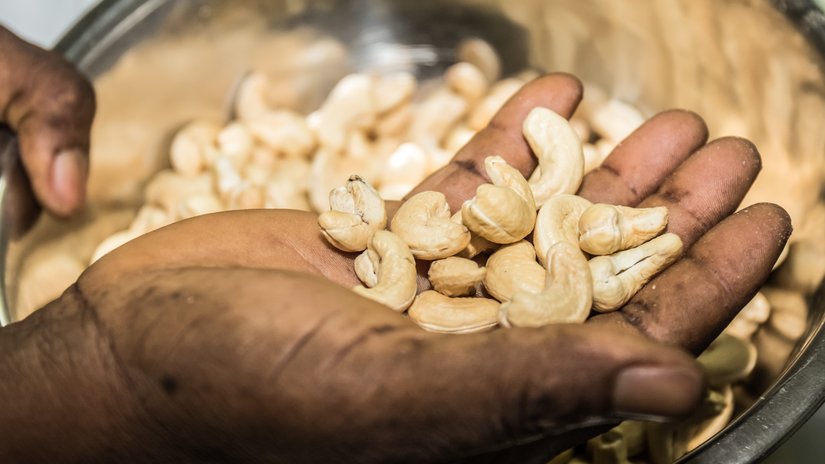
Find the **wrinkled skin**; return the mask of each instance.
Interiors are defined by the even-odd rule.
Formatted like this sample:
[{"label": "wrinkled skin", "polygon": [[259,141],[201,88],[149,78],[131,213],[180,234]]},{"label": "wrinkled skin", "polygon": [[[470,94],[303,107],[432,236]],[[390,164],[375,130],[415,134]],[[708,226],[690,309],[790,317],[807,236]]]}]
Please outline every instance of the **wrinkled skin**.
[{"label": "wrinkled skin", "polygon": [[[758,205],[731,215],[760,170],[759,154],[747,140],[723,139],[706,144],[707,130],[699,116],[679,110],[656,115],[618,147],[603,167],[586,176],[579,193],[592,201],[637,206],[667,206],[670,210],[669,231],[679,234],[688,250],[683,258],[647,285],[622,310],[592,318],[589,323],[456,336],[425,333],[402,316],[347,290],[356,283],[351,255],[333,249],[321,237],[314,214],[291,211],[242,211],[198,217],[164,228],[125,245],[97,262],[61,297],[27,319],[0,331],[0,461],[5,462],[360,462],[501,462],[539,463],[623,417],[678,417],[689,413],[700,401],[704,379],[690,353],[699,353],[752,296],[768,274],[790,232],[789,216],[776,205]],[[415,190],[442,190],[455,212],[485,179],[480,168],[486,155],[498,152],[526,176],[536,165],[519,130],[529,108],[540,104],[569,117],[582,96],[579,81],[568,75],[549,75],[528,84],[450,163]]]}]

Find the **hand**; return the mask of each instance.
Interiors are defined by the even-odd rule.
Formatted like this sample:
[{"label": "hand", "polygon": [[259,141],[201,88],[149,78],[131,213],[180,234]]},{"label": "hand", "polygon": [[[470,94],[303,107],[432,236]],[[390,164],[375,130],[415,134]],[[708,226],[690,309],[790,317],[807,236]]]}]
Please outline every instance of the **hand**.
[{"label": "hand", "polygon": [[[36,216],[32,206],[41,205],[49,212],[59,217],[70,217],[84,204],[88,162],[89,136],[95,108],[94,94],[90,83],[67,62],[55,53],[38,48],[21,40],[0,26],[0,153],[4,153],[3,173],[10,178],[10,187],[18,190],[13,191],[16,225],[21,221],[27,221]],[[15,132],[19,139],[20,160],[16,159],[17,146],[13,151],[6,148],[14,143],[8,128]]]},{"label": "hand", "polygon": [[[690,113],[675,110],[655,116],[620,145],[601,169],[588,175],[579,193],[589,199],[629,205],[667,205],[670,210],[669,231],[679,234],[689,249],[683,258],[655,279],[622,310],[590,319],[589,323],[452,336],[425,333],[403,317],[347,290],[356,283],[351,255],[335,251],[320,237],[316,215],[291,211],[242,211],[193,218],[137,239],[98,261],[58,300],[0,334],[7,369],[25,373],[28,380],[4,388],[0,433],[15,438],[0,445],[0,457],[51,460],[171,460],[305,462],[540,462],[624,417],[678,417],[689,413],[701,399],[704,376],[686,351],[699,352],[754,294],[769,272],[791,230],[786,213],[774,205],[758,205],[731,216],[760,169],[759,155],[749,142],[727,138],[705,145],[707,131],[701,119]],[[581,97],[580,83],[568,75],[550,75],[530,83],[447,166],[418,187],[444,191],[454,209],[485,179],[480,168],[483,156],[497,152],[527,175],[536,165],[520,133],[520,123],[532,106],[545,106],[569,117]],[[61,432],[60,446],[43,443],[43,435]]]}]

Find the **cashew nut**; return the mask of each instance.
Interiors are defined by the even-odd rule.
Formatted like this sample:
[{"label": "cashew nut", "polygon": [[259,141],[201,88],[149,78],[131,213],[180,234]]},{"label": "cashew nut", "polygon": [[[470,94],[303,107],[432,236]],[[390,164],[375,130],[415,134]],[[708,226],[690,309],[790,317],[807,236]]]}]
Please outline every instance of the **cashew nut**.
[{"label": "cashew nut", "polygon": [[330,192],[330,203],[331,211],[324,212],[317,218],[324,236],[331,244],[342,251],[351,252],[362,251],[366,249],[370,238],[375,232],[386,227],[387,217],[384,202],[372,186],[357,175],[349,178],[345,187],[340,187]]},{"label": "cashew nut", "polygon": [[533,233],[533,243],[540,262],[546,267],[545,257],[552,246],[561,241],[579,247],[579,220],[584,211],[593,204],[587,200],[575,195],[562,194],[550,198],[540,209],[537,216],[535,229]]},{"label": "cashew nut", "polygon": [[268,111],[246,121],[252,135],[273,151],[284,155],[288,158],[304,158],[311,155],[316,145],[315,137],[304,118],[297,114],[289,111]]},{"label": "cashew nut", "polygon": [[366,74],[352,74],[341,79],[337,84],[316,114],[317,134],[319,141],[324,148],[335,153],[342,151],[345,145],[347,134],[354,129],[365,129],[373,126],[376,116],[376,107],[373,95],[373,89],[374,77]]},{"label": "cashew nut", "polygon": [[390,200],[400,200],[427,176],[428,155],[419,145],[412,143],[404,143],[387,157],[378,179],[379,191],[383,198]]},{"label": "cashew nut", "polygon": [[499,55],[493,47],[487,42],[482,39],[476,38],[470,38],[462,41],[457,48],[457,57],[459,61],[471,63],[482,71],[488,82],[495,82],[501,77],[501,64]]},{"label": "cashew nut", "polygon": [[449,67],[444,75],[445,82],[454,91],[469,101],[473,102],[483,97],[486,93],[489,86],[489,82],[483,72],[474,65],[467,62],[459,62]]},{"label": "cashew nut", "polygon": [[492,242],[503,244],[518,242],[533,230],[536,218],[536,207],[530,187],[519,171],[509,165],[499,155],[485,158],[485,169],[493,184],[483,184],[478,187],[474,198],[464,203],[462,207],[462,222],[474,233]]},{"label": "cashew nut", "polygon": [[714,408],[717,412],[714,416],[706,420],[695,425],[691,429],[693,436],[687,441],[686,452],[689,452],[701,445],[725,428],[732,418],[735,404],[734,399],[733,390],[730,385],[725,385],[718,395],[713,395]]},{"label": "cashew nut", "polygon": [[449,297],[465,296],[470,294],[475,290],[485,277],[486,271],[485,267],[481,267],[474,261],[469,259],[457,257],[449,257],[444,259],[432,262],[428,274],[429,280],[435,290],[440,293]]},{"label": "cashew nut", "polygon": [[437,89],[419,103],[415,110],[415,114],[409,129],[409,136],[411,140],[428,150],[440,146],[441,142],[452,127],[456,125],[467,112],[469,105],[468,101],[448,88],[444,87]]},{"label": "cashew nut", "polygon": [[177,206],[182,199],[192,194],[205,193],[211,193],[213,190],[213,179],[211,174],[207,173],[203,173],[193,177],[182,175],[170,170],[164,170],[155,175],[145,188],[145,200],[147,204],[161,206],[172,218],[177,212]]},{"label": "cashew nut", "polygon": [[432,332],[457,334],[479,332],[491,329],[497,325],[498,302],[494,300],[485,298],[451,298],[434,291],[426,291],[418,295],[408,312],[409,318],[424,329]]},{"label": "cashew nut", "polygon": [[410,248],[414,257],[425,260],[433,260],[445,258],[456,254],[467,246],[470,240],[470,232],[466,227],[451,220],[449,206],[444,195],[439,192],[426,191],[416,194],[401,205],[391,222],[391,230],[397,234]]},{"label": "cashew nut", "polygon": [[238,85],[234,98],[234,110],[237,117],[242,120],[246,120],[254,118],[266,112],[269,106],[267,100],[268,89],[270,84],[267,76],[261,72],[251,72],[242,78]]},{"label": "cashew nut", "polygon": [[[417,287],[417,275],[415,261],[408,247],[400,237],[390,231],[380,230],[374,233],[368,244],[368,248],[362,254],[366,255],[375,271],[376,276],[375,285],[370,288],[358,285],[352,289],[355,293],[383,304],[396,311],[402,312],[408,308],[415,298]],[[363,282],[367,284],[371,282]]]},{"label": "cashew nut", "polygon": [[770,304],[766,296],[762,293],[758,292],[749,303],[747,303],[739,313],[726,328],[724,332],[744,340],[749,340],[762,324],[768,320],[771,310]]},{"label": "cashew nut", "polygon": [[616,253],[611,255],[595,257],[589,262],[593,280],[593,303],[594,309],[600,312],[608,312],[619,308],[632,298],[653,276],[668,266],[678,258],[682,249],[682,241],[678,236],[672,233],[666,233],[640,246]]},{"label": "cashew nut", "polygon": [[369,288],[375,287],[378,283],[378,270],[375,266],[380,262],[380,258],[374,250],[367,249],[356,257],[354,261],[354,268],[357,276],[364,285]]},{"label": "cashew nut", "polygon": [[644,118],[640,112],[634,107],[627,103],[616,99],[612,99],[595,108],[591,117],[591,124],[594,130],[604,138],[614,143],[618,143],[622,141],[640,126],[644,123]]},{"label": "cashew nut", "polygon": [[208,193],[192,194],[184,199],[178,204],[178,217],[184,219],[196,216],[218,212],[224,210],[222,203],[214,194]]},{"label": "cashew nut", "polygon": [[668,219],[668,211],[666,207],[644,208],[635,208],[603,204],[596,204],[584,211],[579,220],[579,245],[582,250],[592,255],[605,255],[637,246],[649,240],[657,235],[666,227]]},{"label": "cashew nut", "polygon": [[170,159],[173,169],[182,175],[190,177],[195,176],[201,172],[207,164],[207,160],[214,156],[216,138],[221,129],[217,124],[206,121],[196,121],[188,124],[175,134],[170,147]]},{"label": "cashew nut", "polygon": [[753,344],[728,334],[722,333],[713,341],[697,359],[707,375],[708,383],[711,387],[721,387],[734,383],[747,377],[753,370],[756,364],[757,352]]},{"label": "cashew nut", "polygon": [[564,193],[572,194],[577,191],[582,181],[584,169],[584,159],[581,140],[566,119],[547,108],[537,107],[529,113],[523,124],[523,133],[531,148],[538,159],[539,168],[529,179],[537,205],[541,206],[552,196]]},{"label": "cashew nut", "polygon": [[457,152],[467,144],[475,135],[477,133],[465,125],[458,125],[451,130],[447,135],[444,141],[444,149],[449,153],[453,154]]},{"label": "cashew nut", "polygon": [[407,72],[399,72],[378,76],[375,80],[375,84],[373,90],[373,96],[375,103],[375,109],[377,113],[382,115],[386,113],[394,110],[411,100],[416,89],[417,83],[415,76]]},{"label": "cashew nut", "polygon": [[217,137],[218,145],[221,154],[231,159],[237,168],[246,163],[250,156],[253,148],[254,142],[252,135],[247,127],[242,123],[237,121],[227,125],[224,129],[220,131]]},{"label": "cashew nut", "polygon": [[215,161],[213,169],[217,191],[224,202],[230,209],[238,209],[259,208],[264,205],[264,194],[262,189],[254,186],[249,182],[243,179],[230,158],[223,156],[219,156]]},{"label": "cashew nut", "polygon": [[503,303],[500,308],[499,319],[503,327],[538,327],[555,323],[580,323],[585,321],[588,317],[593,299],[592,280],[587,260],[578,248],[565,242],[558,242],[548,251],[547,262],[548,264],[544,289],[539,293],[519,292],[512,296],[511,301]]},{"label": "cashew nut", "polygon": [[511,300],[514,294],[521,292],[532,293],[540,293],[545,286],[546,274],[545,269],[536,260],[535,248],[528,242],[523,240],[516,243],[503,246],[489,257],[486,264],[487,270],[484,280],[484,285],[490,295],[501,302],[506,302]]}]

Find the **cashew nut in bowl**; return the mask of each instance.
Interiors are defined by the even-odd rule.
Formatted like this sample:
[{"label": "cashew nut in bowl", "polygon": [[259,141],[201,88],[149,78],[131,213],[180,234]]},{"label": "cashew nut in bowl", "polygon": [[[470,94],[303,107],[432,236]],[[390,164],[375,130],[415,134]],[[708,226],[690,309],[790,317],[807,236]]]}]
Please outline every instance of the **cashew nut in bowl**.
[{"label": "cashew nut in bowl", "polygon": [[579,247],[579,220],[584,211],[592,205],[590,201],[578,196],[566,194],[562,194],[550,198],[539,210],[533,235],[533,243],[540,262],[546,267],[545,259],[550,248],[557,243],[564,242]]},{"label": "cashew nut in bowl", "polygon": [[539,293],[517,292],[510,301],[502,304],[499,313],[499,320],[503,327],[538,327],[555,323],[580,323],[585,321],[589,314],[592,302],[593,293],[591,284],[592,280],[587,260],[578,248],[565,242],[559,242],[550,249],[546,260],[548,264],[544,289]]},{"label": "cashew nut in bowl", "polygon": [[170,159],[173,170],[185,176],[196,176],[207,166],[208,160],[214,157],[217,149],[215,145],[218,134],[221,129],[217,124],[207,121],[194,121],[185,126],[175,134],[170,147]]},{"label": "cashew nut in bowl", "polygon": [[724,333],[749,341],[762,324],[766,322],[770,316],[771,310],[770,303],[765,295],[761,292],[757,292],[750,302],[745,305],[739,313],[724,330]]},{"label": "cashew nut in bowl", "polygon": [[467,62],[459,62],[449,67],[444,75],[445,82],[454,91],[469,101],[477,101],[485,95],[489,86],[489,82],[483,72],[474,65]]},{"label": "cashew nut in bowl", "polygon": [[757,352],[755,346],[749,342],[728,334],[722,333],[713,341],[697,359],[707,375],[709,386],[717,388],[745,379],[753,370],[757,360]]},{"label": "cashew nut in bowl", "polygon": [[459,45],[456,52],[457,56],[460,61],[467,62],[472,64],[482,71],[488,82],[496,82],[501,76],[501,62],[497,52],[490,44],[482,39],[476,38],[464,39]]},{"label": "cashew nut in bowl", "polygon": [[481,184],[476,191],[476,196],[462,205],[462,222],[474,233],[494,243],[504,244],[517,242],[529,234],[534,228],[536,217],[536,207],[530,187],[519,171],[509,165],[499,156],[490,156],[485,159],[485,169],[494,184]]},{"label": "cashew nut in bowl", "polygon": [[491,329],[498,325],[497,315],[499,303],[495,300],[484,298],[451,298],[435,291],[426,291],[418,295],[408,312],[409,318],[424,329],[432,332],[456,334],[480,332]]},{"label": "cashew nut in bowl", "polygon": [[530,177],[529,181],[537,205],[541,206],[552,196],[564,193],[573,194],[577,191],[582,181],[584,170],[584,158],[581,140],[565,118],[547,108],[537,107],[530,112],[523,123],[523,134],[538,159],[539,169]]},{"label": "cashew nut in bowl", "polygon": [[593,255],[605,255],[637,246],[649,240],[657,235],[666,227],[668,219],[668,211],[666,207],[644,208],[635,208],[603,204],[596,204],[584,211],[579,220],[579,243],[581,250]]},{"label": "cashew nut in bowl", "polygon": [[404,202],[393,217],[390,228],[407,244],[415,257],[419,259],[428,260],[440,259],[455,255],[466,247],[470,240],[470,231],[463,225],[450,220],[450,211],[445,195],[439,192],[425,191],[415,195]]},{"label": "cashew nut in bowl", "polygon": [[304,118],[297,114],[289,111],[282,110],[280,111],[267,111],[247,121],[247,125],[251,134],[266,146],[277,153],[282,154],[289,158],[304,158],[311,155],[316,145],[315,136],[309,127]]},{"label": "cashew nut in bowl", "polygon": [[416,295],[417,285],[417,275],[415,261],[408,247],[400,237],[390,231],[380,230],[375,232],[369,242],[367,250],[363,252],[371,262],[377,277],[375,285],[369,288],[360,285],[353,288],[354,292],[369,299],[376,301],[398,312],[403,312],[411,305]]},{"label": "cashew nut in bowl", "polygon": [[417,82],[414,75],[408,72],[399,72],[378,76],[376,76],[373,91],[373,96],[376,112],[383,115],[398,108],[411,100],[417,87]]},{"label": "cashew nut in bowl", "polygon": [[324,236],[331,244],[342,251],[353,252],[366,250],[369,239],[376,231],[386,228],[387,218],[384,202],[372,186],[357,175],[349,178],[345,187],[340,187],[330,192],[330,210],[319,215],[318,220]]},{"label": "cashew nut in bowl", "polygon": [[656,274],[668,266],[678,258],[682,249],[682,241],[678,236],[672,233],[667,233],[637,247],[610,255],[595,257],[589,262],[593,280],[593,307],[596,311],[605,312],[616,310],[626,303]]},{"label": "cashew nut in bowl", "polygon": [[521,292],[532,293],[540,293],[545,286],[546,274],[545,270],[536,260],[535,248],[528,242],[523,240],[516,243],[503,246],[489,257],[486,264],[487,270],[484,280],[484,286],[491,296],[501,302],[510,301],[514,294]]},{"label": "cashew nut in bowl", "polygon": [[470,295],[480,285],[486,274],[486,268],[478,265],[475,261],[468,259],[454,256],[432,262],[428,273],[428,277],[432,285],[434,290],[448,297],[454,297]]},{"label": "cashew nut in bowl", "polygon": [[236,121],[231,123],[218,133],[217,138],[218,146],[220,154],[231,159],[236,167],[240,167],[244,165],[251,155],[254,144],[254,138],[245,124]]}]

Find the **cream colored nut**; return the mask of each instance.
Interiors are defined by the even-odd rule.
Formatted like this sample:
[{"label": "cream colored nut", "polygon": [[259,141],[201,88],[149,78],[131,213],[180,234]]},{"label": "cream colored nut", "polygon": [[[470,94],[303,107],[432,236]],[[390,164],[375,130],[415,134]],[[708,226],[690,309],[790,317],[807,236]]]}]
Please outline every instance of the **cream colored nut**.
[{"label": "cream colored nut", "polygon": [[339,166],[340,162],[338,155],[329,150],[323,148],[318,150],[312,159],[310,171],[308,188],[310,203],[315,211],[319,213],[329,210],[329,192],[346,181],[347,177]]},{"label": "cream colored nut", "polygon": [[431,147],[428,151],[428,158],[427,175],[431,174],[448,164],[453,158],[455,153],[438,147]]},{"label": "cream colored nut", "polygon": [[604,138],[614,143],[618,143],[622,141],[640,126],[644,123],[645,119],[637,109],[628,103],[616,99],[612,99],[597,106],[592,113],[590,120],[592,126],[595,131]]},{"label": "cream colored nut", "polygon": [[221,156],[216,159],[213,168],[217,193],[222,201],[228,209],[243,209],[262,208],[264,205],[264,192],[262,188],[254,186],[249,182],[243,179],[231,159],[225,156]]},{"label": "cream colored nut", "polygon": [[766,328],[793,344],[803,335],[807,327],[808,313],[808,305],[804,295],[797,291],[766,287],[761,290],[765,295],[770,303],[772,310],[771,314],[766,324]]},{"label": "cream colored nut", "polygon": [[479,68],[472,64],[467,62],[459,62],[449,67],[445,73],[444,78],[448,86],[455,92],[471,102],[478,100],[486,94],[490,84],[483,72]]},{"label": "cream colored nut", "polygon": [[380,258],[376,252],[369,249],[355,257],[354,266],[357,277],[363,282],[366,287],[370,288],[375,287],[378,283],[378,270],[376,266],[380,262]]},{"label": "cream colored nut", "polygon": [[241,170],[243,179],[247,180],[252,184],[258,186],[265,185],[269,180],[272,174],[272,165],[264,165],[252,162],[243,166]]},{"label": "cream colored nut", "polygon": [[481,184],[476,191],[476,196],[462,205],[462,222],[474,233],[492,242],[503,244],[518,242],[533,230],[536,218],[536,207],[530,187],[519,171],[508,165],[504,159],[499,156],[492,156],[485,159],[485,169],[493,184]]},{"label": "cream colored nut", "polygon": [[451,298],[434,291],[426,291],[418,295],[408,312],[409,318],[425,330],[433,332],[457,334],[479,332],[491,329],[497,325],[498,302],[494,300],[485,298]]},{"label": "cream colored nut", "polygon": [[310,211],[312,208],[305,192],[301,190],[293,183],[276,180],[272,180],[263,186],[264,196],[264,208],[273,209],[291,209],[303,211]]},{"label": "cream colored nut", "polygon": [[370,288],[358,285],[352,289],[355,293],[383,304],[396,311],[402,312],[410,306],[415,298],[417,287],[417,275],[415,261],[411,252],[403,240],[394,233],[384,230],[378,230],[371,238],[368,245],[368,249],[364,252],[372,262],[372,266],[376,269],[377,283]]},{"label": "cream colored nut", "polygon": [[501,76],[501,63],[499,55],[493,47],[487,42],[482,39],[476,38],[462,40],[457,49],[457,57],[459,61],[471,63],[482,71],[488,82],[496,82]]},{"label": "cream colored nut", "polygon": [[409,136],[412,141],[427,149],[438,147],[449,131],[453,127],[466,115],[469,108],[468,101],[445,86],[435,90],[416,106],[415,113],[410,125]]},{"label": "cream colored nut", "polygon": [[757,352],[752,343],[722,332],[697,359],[707,374],[708,382],[711,387],[722,387],[744,379],[752,372],[756,364]]},{"label": "cream colored nut", "polygon": [[632,464],[628,457],[629,453],[627,444],[621,431],[616,429],[612,429],[592,439],[587,442],[587,449],[592,457],[593,463]]},{"label": "cream colored nut", "polygon": [[181,199],[189,195],[200,193],[209,193],[213,191],[213,176],[209,173],[203,173],[193,177],[182,175],[170,170],[158,172],[147,185],[145,191],[145,200],[147,204],[160,206],[165,210],[170,217],[175,217],[177,206]]},{"label": "cream colored nut", "polygon": [[415,76],[407,72],[399,72],[378,76],[375,80],[373,92],[373,96],[375,103],[375,109],[377,113],[382,115],[398,108],[411,100],[417,87],[417,82]]},{"label": "cream colored nut", "polygon": [[143,205],[140,209],[128,229],[139,234],[144,234],[165,226],[171,223],[172,219],[166,210],[153,205]]},{"label": "cream colored nut", "polygon": [[223,210],[223,204],[214,194],[206,193],[190,195],[183,199],[179,205],[178,210],[178,217],[183,219],[201,215],[215,213]]},{"label": "cream colored nut", "polygon": [[93,253],[90,262],[92,264],[110,252],[130,241],[142,235],[140,232],[132,230],[128,230],[124,231],[118,232],[104,239],[98,246]]},{"label": "cream colored nut", "polygon": [[211,156],[208,152],[216,150],[215,143],[221,128],[217,124],[206,121],[196,121],[185,125],[174,137],[170,149],[170,159],[172,167],[176,172],[185,176],[194,176],[202,172],[207,164],[207,159]]},{"label": "cream colored nut", "polygon": [[586,320],[591,309],[593,295],[591,283],[592,279],[587,261],[578,248],[565,242],[559,242],[548,251],[547,260],[548,264],[544,289],[539,293],[517,292],[509,302],[502,303],[499,314],[500,324],[505,327],[537,327],[557,323],[580,323]]},{"label": "cream colored nut", "polygon": [[635,295],[652,277],[675,261],[680,255],[682,248],[682,241],[678,236],[672,233],[667,233],[637,247],[610,255],[595,257],[589,262],[593,280],[593,299],[594,309],[601,312],[613,311],[621,307]]},{"label": "cream colored nut", "polygon": [[256,165],[261,166],[272,167],[279,161],[278,157],[278,153],[274,150],[268,147],[260,145],[256,145],[253,149],[250,156],[250,163]]},{"label": "cream colored nut", "polygon": [[268,111],[269,107],[267,99],[267,90],[270,84],[267,76],[261,72],[252,72],[244,76],[238,85],[235,95],[234,108],[235,114],[239,119],[246,120],[255,118]]},{"label": "cream colored nut", "polygon": [[297,114],[289,111],[269,111],[248,120],[247,124],[252,135],[270,149],[289,158],[305,158],[312,154],[316,144],[315,137],[304,118]]},{"label": "cream colored nut", "polygon": [[596,204],[584,211],[579,220],[579,245],[582,250],[592,255],[606,255],[637,246],[649,240],[657,235],[666,227],[668,219],[668,211],[666,207],[644,208],[635,208],[603,204]]},{"label": "cream colored nut", "polygon": [[[482,253],[484,253],[495,249],[500,245],[489,241],[471,232],[471,237],[470,241],[465,249],[461,250],[456,256],[464,258],[471,259]],[[457,211],[451,218],[452,221],[458,224],[463,224],[461,211]]]},{"label": "cream colored nut", "polygon": [[748,302],[734,319],[733,319],[724,332],[730,335],[738,337],[744,340],[750,340],[752,336],[760,326],[768,320],[771,311],[770,304],[766,296],[762,293],[758,292],[749,303]]},{"label": "cream colored nut", "polygon": [[342,251],[351,252],[362,251],[366,249],[370,238],[377,230],[386,229],[387,216],[383,200],[371,185],[357,175],[350,177],[345,186],[330,191],[330,210],[319,215],[318,220],[324,236],[331,244]]},{"label": "cream colored nut", "polygon": [[400,200],[427,176],[428,155],[420,146],[414,143],[405,143],[400,146],[386,158],[379,177],[379,191],[383,198],[390,200]]},{"label": "cream colored nut", "polygon": [[822,245],[823,240],[820,236],[813,240],[809,239],[801,240],[791,245],[788,256],[782,266],[777,269],[776,279],[783,286],[804,293],[813,294],[825,278],[825,249]]},{"label": "cream colored nut", "polygon": [[414,114],[414,110],[412,104],[402,104],[396,108],[380,116],[373,129],[374,133],[380,138],[385,137],[405,137],[409,129]]},{"label": "cream colored nut", "polygon": [[591,139],[592,131],[588,122],[584,119],[578,116],[574,116],[570,118],[569,123],[578,136],[582,142],[587,142]]},{"label": "cream colored nut", "polygon": [[469,259],[457,257],[449,257],[444,259],[432,262],[428,274],[429,281],[432,285],[434,290],[448,297],[456,297],[470,295],[475,290],[485,277],[486,271],[485,267],[481,267],[474,261]]},{"label": "cream colored nut", "polygon": [[232,160],[235,165],[239,167],[247,162],[251,154],[254,145],[254,141],[252,135],[247,127],[242,122],[233,122],[226,126],[217,136],[218,144],[221,153]]},{"label": "cream colored nut", "polygon": [[451,156],[457,152],[467,144],[475,135],[477,133],[465,125],[460,124],[452,129],[445,138],[444,144],[444,148]]},{"label": "cream colored nut", "polygon": [[309,189],[309,179],[311,171],[311,165],[308,160],[302,159],[289,158],[279,160],[273,167],[271,175],[271,181],[283,182],[292,185],[297,190],[304,194]]},{"label": "cream colored nut", "polygon": [[523,125],[523,133],[531,148],[538,159],[539,170],[532,175],[529,180],[537,205],[541,206],[551,197],[562,193],[573,194],[578,190],[582,180],[584,169],[584,158],[582,150],[582,143],[566,119],[547,108],[537,107],[532,110],[525,119]]},{"label": "cream colored nut", "polygon": [[524,84],[521,80],[513,78],[509,78],[498,82],[492,86],[488,95],[481,100],[473,109],[470,113],[467,119],[467,124],[472,130],[479,131],[485,128],[499,110]]},{"label": "cream colored nut", "polygon": [[584,161],[584,175],[596,169],[602,165],[609,153],[604,153],[596,146],[590,143],[586,143],[582,145]]},{"label": "cream colored nut", "polygon": [[584,211],[592,205],[590,201],[574,195],[561,194],[550,198],[540,209],[537,216],[535,229],[533,235],[533,242],[538,257],[542,265],[546,267],[545,258],[550,248],[557,243],[564,242],[579,247],[579,220]]},{"label": "cream colored nut", "polygon": [[373,92],[375,77],[365,74],[351,74],[340,80],[330,94],[316,115],[317,122],[310,123],[310,128],[314,125],[317,129],[318,140],[325,149],[338,153],[344,149],[348,133],[354,129],[366,129],[374,125],[377,112]]},{"label": "cream colored nut", "polygon": [[733,417],[734,407],[735,404],[733,390],[730,385],[725,385],[721,391],[721,398],[716,400],[718,404],[714,407],[722,409],[716,415],[692,427],[691,430],[693,436],[688,441],[686,447],[686,453],[691,451],[707,441],[725,428]]},{"label": "cream colored nut", "polygon": [[545,286],[546,274],[545,269],[536,260],[535,248],[528,242],[523,240],[516,243],[503,246],[489,257],[486,265],[487,271],[483,283],[490,295],[501,302],[506,302],[511,300],[514,294],[521,292],[532,293],[540,293]]},{"label": "cream colored nut", "polygon": [[467,246],[470,240],[470,231],[464,226],[451,221],[449,206],[444,195],[439,192],[426,191],[416,194],[403,203],[394,216],[391,223],[391,230],[398,235],[409,247],[416,258],[426,260],[433,260],[445,258],[456,254]]}]

